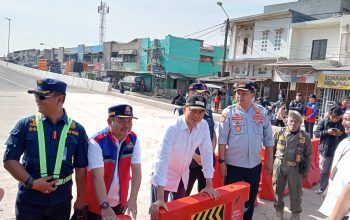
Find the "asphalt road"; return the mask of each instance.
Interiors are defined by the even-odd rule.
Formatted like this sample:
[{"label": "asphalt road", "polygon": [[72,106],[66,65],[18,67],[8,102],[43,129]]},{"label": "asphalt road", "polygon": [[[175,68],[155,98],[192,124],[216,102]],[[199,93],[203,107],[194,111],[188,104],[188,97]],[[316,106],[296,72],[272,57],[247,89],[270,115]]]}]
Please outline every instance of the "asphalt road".
[{"label": "asphalt road", "polygon": [[[106,126],[107,112],[107,107],[120,103],[128,103],[134,107],[134,113],[139,119],[134,121],[134,130],[140,139],[142,152],[142,162],[143,178],[138,200],[138,219],[149,219],[148,214],[148,209],[150,202],[150,189],[149,176],[152,163],[156,155],[160,135],[166,126],[172,119],[172,111],[159,108],[138,102],[128,100],[121,97],[96,93],[73,88],[69,88],[67,94],[65,106],[68,114],[84,126],[89,136]],[[0,119],[1,123],[0,136],[0,142],[5,143],[9,132],[14,126],[18,120],[26,116],[35,114],[36,110],[36,106],[33,95],[27,94],[27,89],[35,87],[35,79],[26,75],[0,67]],[[0,202],[0,219],[14,219],[14,206],[17,189],[17,181],[11,177],[1,163],[0,168],[0,187],[5,189],[5,195],[3,201]],[[312,189],[304,189],[302,219],[321,219],[324,217],[317,210],[321,203],[321,198],[314,193],[315,187]],[[270,201],[260,200],[254,214],[254,219],[259,220],[272,219],[273,213],[273,207]],[[5,144],[0,144],[0,156],[2,159],[5,148]],[[285,217],[289,217],[289,209],[285,207]],[[285,197],[286,207],[289,207],[289,198]]]}]

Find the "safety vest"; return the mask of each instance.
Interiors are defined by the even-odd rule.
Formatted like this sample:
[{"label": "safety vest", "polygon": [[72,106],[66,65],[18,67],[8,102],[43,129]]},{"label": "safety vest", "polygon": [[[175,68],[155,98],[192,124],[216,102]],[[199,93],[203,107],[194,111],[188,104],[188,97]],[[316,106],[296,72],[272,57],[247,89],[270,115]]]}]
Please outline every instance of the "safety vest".
[{"label": "safety vest", "polygon": [[[46,159],[46,154],[45,135],[44,130],[43,123],[41,119],[42,115],[41,113],[37,113],[36,116],[36,123],[38,139],[39,149],[40,174],[41,177],[46,177],[48,176]],[[72,123],[72,119],[68,117],[68,124],[69,125],[65,124],[61,132],[58,148],[57,152],[55,165],[53,174],[52,178],[54,179],[58,179],[60,178],[60,174],[62,162],[64,154],[64,150],[67,136],[67,134]]]},{"label": "safety vest", "polygon": [[[131,163],[131,159],[136,141],[137,137],[135,133],[131,131],[122,143],[119,150],[119,155],[117,159],[117,149],[114,137],[113,136],[108,127],[100,132],[92,138],[98,143],[102,150],[103,157],[104,163],[104,180],[106,188],[107,194],[110,190],[114,175],[115,169],[118,169],[119,179],[119,187],[120,185],[119,193],[120,203],[123,207],[126,203],[128,194],[129,184],[131,178],[130,173]],[[100,215],[100,210],[98,202],[94,188],[92,172],[87,169],[87,182],[85,190],[85,199],[88,206],[89,211],[94,213]]]},{"label": "safety vest", "polygon": [[[314,111],[314,110],[317,106],[318,105],[315,101],[314,103],[310,102],[308,103],[307,104],[307,105],[305,109],[305,116],[309,117]],[[315,116],[311,118],[306,119],[305,121],[315,123],[317,115],[316,113]]]}]

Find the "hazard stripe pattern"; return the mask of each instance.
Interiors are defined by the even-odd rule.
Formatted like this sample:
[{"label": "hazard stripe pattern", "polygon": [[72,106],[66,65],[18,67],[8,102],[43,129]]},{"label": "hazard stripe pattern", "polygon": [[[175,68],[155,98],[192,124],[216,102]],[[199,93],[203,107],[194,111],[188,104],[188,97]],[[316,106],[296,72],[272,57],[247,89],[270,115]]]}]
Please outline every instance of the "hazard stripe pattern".
[{"label": "hazard stripe pattern", "polygon": [[221,206],[214,207],[210,209],[197,213],[193,215],[192,214],[191,220],[223,220],[224,206],[225,205],[219,205]]}]

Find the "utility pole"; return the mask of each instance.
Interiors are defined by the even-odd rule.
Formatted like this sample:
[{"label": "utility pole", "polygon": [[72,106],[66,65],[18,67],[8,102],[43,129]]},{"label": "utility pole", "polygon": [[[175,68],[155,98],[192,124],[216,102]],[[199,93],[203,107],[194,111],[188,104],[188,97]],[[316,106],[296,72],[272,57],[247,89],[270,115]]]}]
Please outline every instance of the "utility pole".
[{"label": "utility pole", "polygon": [[102,45],[103,45],[104,40],[106,31],[106,15],[109,14],[109,6],[106,5],[108,4],[101,1],[100,6],[98,6],[98,13],[100,14],[100,18],[99,35],[99,44]]},{"label": "utility pole", "polygon": [[229,17],[228,15],[223,7],[221,2],[217,2],[217,4],[221,7],[225,14],[227,18],[226,21],[225,30],[224,47],[223,59],[222,64],[221,76],[222,78],[226,69],[226,59],[227,43],[228,34],[230,19],[229,21]]},{"label": "utility pole", "polygon": [[229,28],[229,18],[227,18],[226,21],[225,35],[224,42],[224,48],[223,59],[223,63],[221,73],[222,78],[224,75],[224,73],[226,69],[226,61],[227,45],[228,32]]},{"label": "utility pole", "polygon": [[8,25],[9,23],[8,28],[8,49],[7,58],[9,58],[9,54],[10,40],[10,28],[11,20],[12,19],[8,18],[5,17],[6,20],[8,20]]}]

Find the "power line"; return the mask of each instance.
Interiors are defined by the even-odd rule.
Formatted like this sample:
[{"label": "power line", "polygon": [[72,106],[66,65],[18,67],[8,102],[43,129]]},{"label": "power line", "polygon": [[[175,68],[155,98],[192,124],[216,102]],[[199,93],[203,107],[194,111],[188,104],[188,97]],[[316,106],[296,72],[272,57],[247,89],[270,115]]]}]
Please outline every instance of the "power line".
[{"label": "power line", "polygon": [[200,33],[204,31],[208,30],[221,25],[225,24],[226,23],[221,23],[216,25],[215,25],[211,27],[207,28],[201,30],[188,35],[186,35],[182,38],[184,38],[194,35],[198,33]]}]

